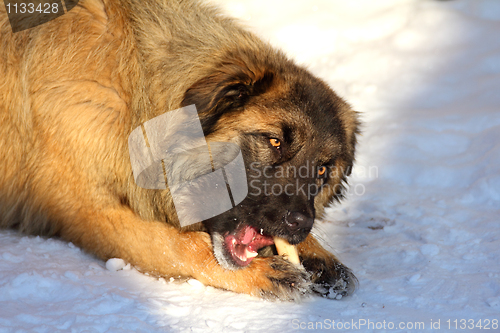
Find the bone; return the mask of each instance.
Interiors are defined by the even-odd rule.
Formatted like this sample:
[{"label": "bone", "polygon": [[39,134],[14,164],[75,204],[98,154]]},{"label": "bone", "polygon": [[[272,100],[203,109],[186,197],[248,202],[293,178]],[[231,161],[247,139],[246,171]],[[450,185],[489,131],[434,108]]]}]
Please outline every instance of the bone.
[{"label": "bone", "polygon": [[286,256],[288,260],[294,264],[299,265],[300,265],[300,260],[298,254],[298,252],[296,246],[290,244],[289,242],[282,238],[278,237],[274,237],[274,241],[277,251],[279,255]]}]

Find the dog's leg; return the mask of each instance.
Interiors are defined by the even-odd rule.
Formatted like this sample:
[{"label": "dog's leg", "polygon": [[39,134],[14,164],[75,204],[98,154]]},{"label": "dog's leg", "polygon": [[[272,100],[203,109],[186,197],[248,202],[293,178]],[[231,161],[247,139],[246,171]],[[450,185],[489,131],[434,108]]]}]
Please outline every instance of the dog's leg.
[{"label": "dog's leg", "polygon": [[304,267],[311,275],[311,287],[313,291],[325,297],[339,299],[343,296],[349,295],[353,293],[357,284],[357,280],[351,270],[345,266],[332,254],[323,248],[310,233],[305,240],[298,245],[299,256]]},{"label": "dog's leg", "polygon": [[99,212],[79,213],[78,221],[74,221],[61,231],[61,236],[105,260],[114,257],[121,258],[135,266],[140,271],[162,277],[193,277],[206,285],[242,293],[268,298],[277,298],[283,300],[297,300],[310,290],[307,274],[279,256],[264,258],[257,258],[246,268],[233,271],[223,269],[217,262],[214,256],[209,235],[204,232],[181,232],[165,223],[154,221],[145,221],[139,218],[131,211],[124,208],[118,208]]}]

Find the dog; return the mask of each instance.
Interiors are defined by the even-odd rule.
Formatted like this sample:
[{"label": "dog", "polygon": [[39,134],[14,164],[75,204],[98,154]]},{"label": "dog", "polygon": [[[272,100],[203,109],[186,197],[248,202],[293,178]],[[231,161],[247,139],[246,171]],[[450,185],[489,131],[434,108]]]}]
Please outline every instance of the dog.
[{"label": "dog", "polygon": [[[0,226],[28,234],[60,237],[103,259],[122,258],[140,271],[157,277],[194,278],[209,286],[269,299],[298,300],[311,292],[336,299],[354,292],[357,282],[353,273],[321,245],[311,233],[314,220],[321,217],[325,206],[340,200],[354,160],[359,124],[357,113],[325,83],[213,7],[195,0],[82,0],[65,14],[39,26],[14,33],[4,7],[0,7],[0,124]],[[169,111],[194,105],[207,143],[225,142],[235,144],[242,151],[248,195],[230,209],[207,219],[185,226],[180,223],[171,189],[148,189],[138,185],[132,169],[128,140],[133,130]],[[300,264],[292,263],[292,254],[281,253],[274,241],[278,237],[296,248]]]}]

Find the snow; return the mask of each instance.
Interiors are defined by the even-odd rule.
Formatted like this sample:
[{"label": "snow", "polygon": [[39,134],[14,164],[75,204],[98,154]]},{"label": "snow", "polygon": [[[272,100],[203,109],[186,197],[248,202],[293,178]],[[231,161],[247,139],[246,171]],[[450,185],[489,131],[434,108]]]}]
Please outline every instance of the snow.
[{"label": "snow", "polygon": [[[497,331],[500,317],[500,145],[500,37],[500,3],[496,0],[465,0],[443,1],[421,0],[314,0],[310,1],[216,0],[259,34],[284,50],[325,80],[362,114],[364,125],[348,200],[330,208],[325,222],[319,222],[315,232],[359,278],[360,286],[354,295],[338,301],[309,297],[298,304],[265,301],[204,286],[197,281],[171,282],[142,275],[119,260],[103,262],[60,240],[19,235],[11,231],[0,231],[0,332],[261,332],[308,331],[322,323],[325,331],[333,321],[339,330],[373,332],[421,332],[454,331],[447,326],[462,325],[464,321],[489,325],[489,331]],[[476,327],[468,331],[483,331]]]}]

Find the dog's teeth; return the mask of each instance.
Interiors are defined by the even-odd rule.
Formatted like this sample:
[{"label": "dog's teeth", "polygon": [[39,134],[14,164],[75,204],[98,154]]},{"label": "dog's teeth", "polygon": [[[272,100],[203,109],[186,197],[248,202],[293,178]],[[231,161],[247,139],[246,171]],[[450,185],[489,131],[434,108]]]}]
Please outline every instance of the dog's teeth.
[{"label": "dog's teeth", "polygon": [[246,250],[246,254],[247,258],[253,258],[257,256],[258,254],[257,252],[251,251],[247,249]]},{"label": "dog's teeth", "polygon": [[281,255],[286,256],[289,261],[297,265],[300,265],[300,260],[298,254],[298,252],[296,246],[290,244],[289,242],[282,238],[278,237],[274,237],[274,241],[278,254]]}]

